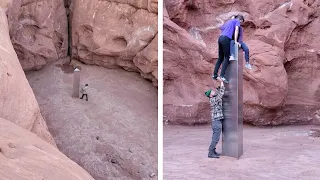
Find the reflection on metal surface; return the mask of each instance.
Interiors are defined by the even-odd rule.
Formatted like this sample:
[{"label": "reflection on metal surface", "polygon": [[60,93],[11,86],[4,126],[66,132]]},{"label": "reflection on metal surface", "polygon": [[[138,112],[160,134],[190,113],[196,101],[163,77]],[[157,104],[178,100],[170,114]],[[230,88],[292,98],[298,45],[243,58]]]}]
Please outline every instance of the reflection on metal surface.
[{"label": "reflection on metal surface", "polygon": [[80,71],[77,67],[74,71],[73,84],[73,95],[71,96],[79,98],[80,81]]},{"label": "reflection on metal surface", "polygon": [[[224,98],[223,97],[224,103],[224,110],[225,118],[223,122],[222,139],[222,155],[238,158],[243,154],[243,51],[238,49],[237,45],[234,47],[236,48],[235,55],[235,59],[239,60],[232,61],[231,60],[226,72],[226,78],[229,79],[229,84],[226,85],[226,90]],[[238,53],[242,54],[238,58]]]}]

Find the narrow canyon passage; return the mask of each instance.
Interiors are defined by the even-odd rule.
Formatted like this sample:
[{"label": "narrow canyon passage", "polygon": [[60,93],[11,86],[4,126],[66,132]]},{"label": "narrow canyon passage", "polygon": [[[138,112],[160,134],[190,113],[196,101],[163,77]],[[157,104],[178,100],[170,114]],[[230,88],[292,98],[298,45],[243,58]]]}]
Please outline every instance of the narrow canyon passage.
[{"label": "narrow canyon passage", "polygon": [[[9,102],[17,104],[11,111],[21,107],[25,107],[24,111],[15,115],[0,114],[7,119],[33,132],[53,145],[57,144],[59,150],[82,167],[97,180],[118,179],[157,179],[157,81],[157,41],[158,37],[157,10],[157,1],[131,1],[67,0],[39,0],[27,1],[15,0],[6,5],[6,14],[8,25],[8,31],[1,32],[2,37],[10,37],[11,43],[6,43],[3,49],[7,50],[12,45],[15,51],[11,55],[14,60],[5,60],[10,64],[14,64],[13,70],[3,74],[8,82],[12,82],[20,76],[19,82],[3,89],[9,92],[13,89],[21,90]],[[89,101],[71,97],[73,74],[73,67],[70,62],[81,65],[81,84],[89,84],[88,96]],[[29,83],[25,79],[22,69],[26,75]]]}]

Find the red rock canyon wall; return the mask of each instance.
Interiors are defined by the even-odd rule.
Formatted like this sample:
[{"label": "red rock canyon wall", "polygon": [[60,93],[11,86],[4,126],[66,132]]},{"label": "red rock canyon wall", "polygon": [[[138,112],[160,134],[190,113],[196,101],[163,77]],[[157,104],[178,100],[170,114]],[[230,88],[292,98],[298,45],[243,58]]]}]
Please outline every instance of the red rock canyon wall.
[{"label": "red rock canyon wall", "polygon": [[93,180],[93,178],[77,164],[69,159],[57,149],[30,132],[4,119],[0,118],[0,169],[1,179],[20,180],[35,180],[42,179],[59,180],[63,179],[74,180]]},{"label": "red rock canyon wall", "polygon": [[12,1],[7,12],[10,31],[10,35],[12,43],[17,54],[23,69],[28,70],[39,69],[47,63],[67,56],[68,39],[67,22],[67,18],[63,0],[54,0],[56,1],[48,0],[12,0]]},{"label": "red rock canyon wall", "polygon": [[72,53],[73,57],[85,63],[97,65],[109,68],[121,67],[129,71],[140,72],[143,77],[152,80],[154,85],[157,86],[157,64],[158,60],[157,53],[157,33],[158,29],[157,18],[157,0],[141,0],[137,1],[131,0],[111,0],[107,1],[91,0],[75,0],[71,2],[73,15],[72,20]]},{"label": "red rock canyon wall", "polygon": [[[23,69],[26,70],[35,70],[39,69],[48,63],[68,56],[68,36],[72,36],[70,42],[70,51],[72,51],[72,57],[87,64],[92,64],[102,66],[108,68],[115,68],[120,67],[129,71],[139,72],[141,76],[152,81],[155,86],[157,86],[157,69],[158,65],[157,48],[157,10],[157,0],[111,0],[107,1],[91,0],[28,0],[24,1],[20,0],[13,0],[10,4],[7,12],[9,23],[11,41],[17,54]],[[70,14],[69,25],[67,16]]]},{"label": "red rock canyon wall", "polygon": [[212,81],[211,76],[218,55],[217,50],[217,40],[220,33],[218,27],[233,15],[240,13],[244,15],[246,20],[244,27],[244,40],[250,48],[250,60],[254,67],[253,72],[244,68],[244,122],[260,125],[297,124],[320,123],[320,103],[319,97],[320,87],[320,74],[319,47],[320,33],[318,28],[320,23],[319,12],[320,0],[294,0],[290,1],[280,0],[271,0],[255,1],[251,0],[229,1],[191,0],[187,1],[177,0],[165,0],[164,29],[164,119],[173,123],[182,123],[189,124],[210,122],[208,101],[203,94],[206,89],[218,84]]},{"label": "red rock canyon wall", "polygon": [[47,126],[40,112],[39,107],[32,90],[28,82],[20,64],[17,56],[14,50],[10,40],[9,33],[8,24],[6,16],[4,9],[0,8],[0,35],[1,39],[0,44],[0,80],[1,84],[0,89],[0,100],[1,106],[0,117],[10,121],[36,134],[43,139],[48,142],[55,146],[55,143],[51,135],[48,131]]}]

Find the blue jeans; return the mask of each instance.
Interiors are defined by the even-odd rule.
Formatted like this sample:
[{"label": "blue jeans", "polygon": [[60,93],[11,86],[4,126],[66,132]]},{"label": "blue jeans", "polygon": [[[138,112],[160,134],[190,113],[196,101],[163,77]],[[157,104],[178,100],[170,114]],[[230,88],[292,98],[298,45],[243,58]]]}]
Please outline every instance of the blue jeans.
[{"label": "blue jeans", "polygon": [[[240,41],[241,47],[245,53],[245,60],[248,64],[249,62],[249,49],[247,45],[243,42],[241,42]],[[233,39],[230,44],[230,55],[233,56],[235,55],[235,48],[234,45],[235,47],[235,42]]]},{"label": "blue jeans", "polygon": [[211,152],[215,151],[216,147],[216,146],[218,143],[219,142],[222,129],[222,123],[221,121],[223,120],[213,120],[212,123],[212,129],[213,131],[212,138],[209,148],[209,152]]}]

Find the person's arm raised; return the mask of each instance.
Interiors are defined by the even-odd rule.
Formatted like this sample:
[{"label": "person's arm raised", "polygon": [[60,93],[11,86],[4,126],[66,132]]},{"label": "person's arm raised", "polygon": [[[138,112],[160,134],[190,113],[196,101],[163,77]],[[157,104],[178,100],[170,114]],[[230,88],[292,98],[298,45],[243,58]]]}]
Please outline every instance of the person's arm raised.
[{"label": "person's arm raised", "polygon": [[223,82],[221,82],[221,86],[220,87],[217,91],[217,99],[222,99],[223,96],[225,92],[225,87]]},{"label": "person's arm raised", "polygon": [[239,44],[238,40],[240,33],[240,27],[241,25],[239,20],[237,19],[238,20],[234,21],[235,25],[235,29],[234,36],[235,40],[234,38],[235,42],[235,44],[239,47],[240,42]]},{"label": "person's arm raised", "polygon": [[236,26],[235,29],[235,33],[234,31],[235,37],[235,42],[238,46],[239,43],[238,42],[239,30],[239,26]]}]

